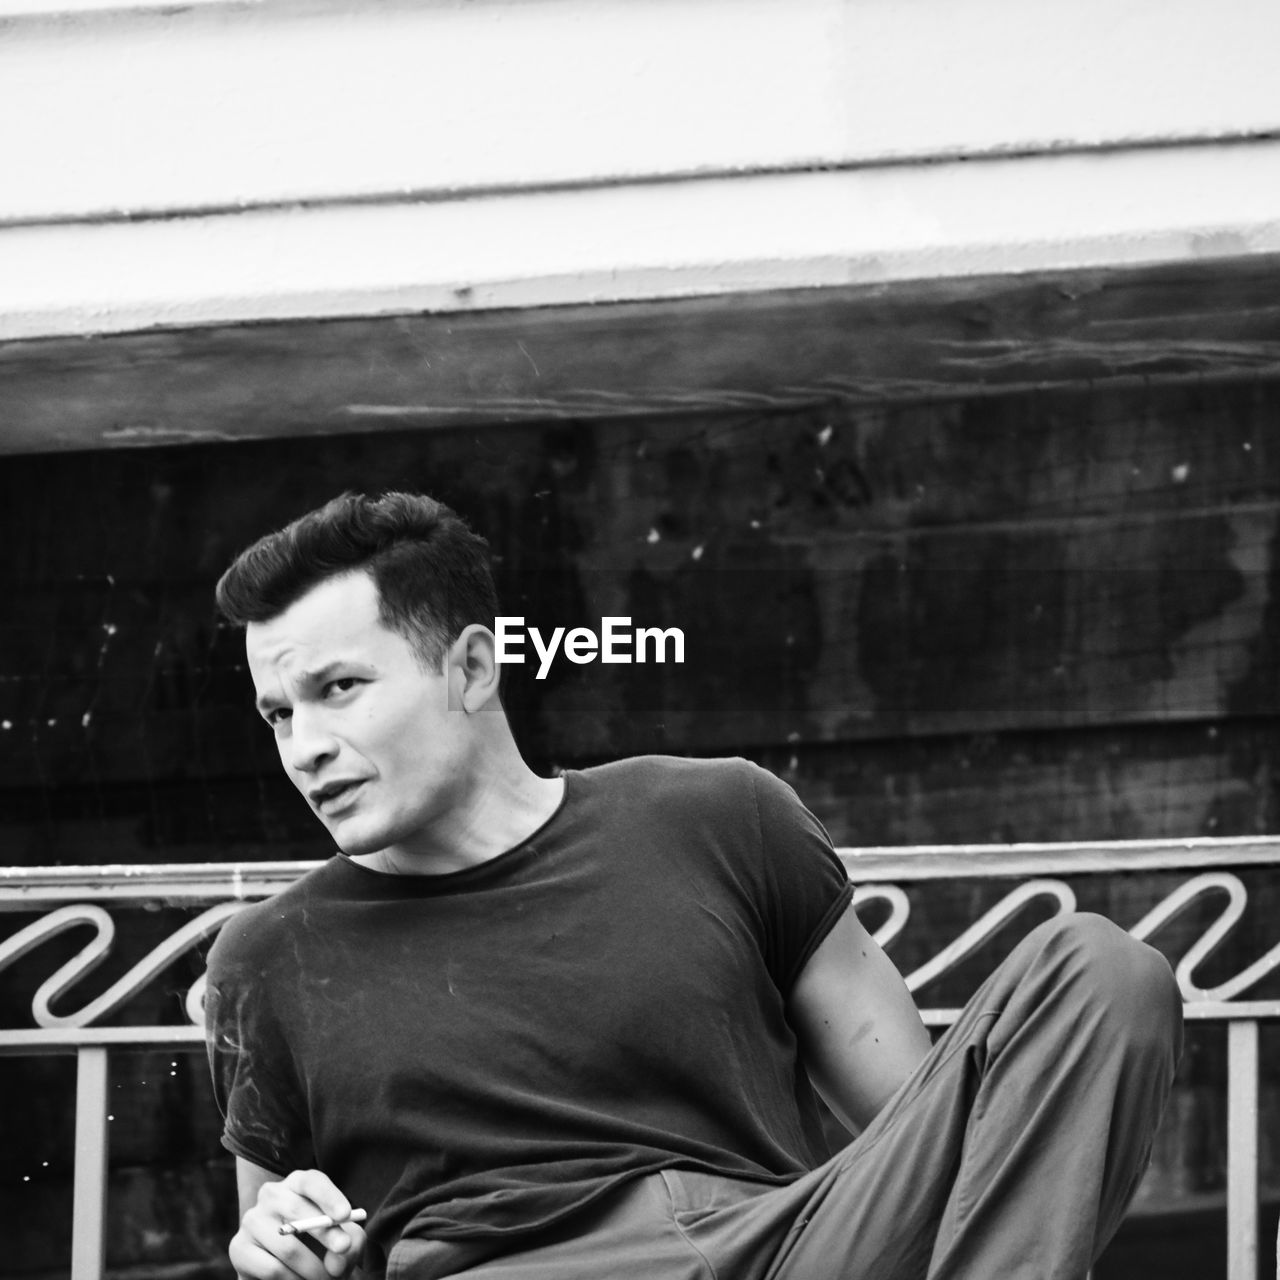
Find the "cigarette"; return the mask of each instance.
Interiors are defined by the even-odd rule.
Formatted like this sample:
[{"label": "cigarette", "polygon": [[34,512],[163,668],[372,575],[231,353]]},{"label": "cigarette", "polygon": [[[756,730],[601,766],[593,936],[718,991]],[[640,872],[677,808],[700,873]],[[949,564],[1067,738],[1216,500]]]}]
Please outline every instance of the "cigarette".
[{"label": "cigarette", "polygon": [[301,1232],[307,1232],[342,1225],[346,1222],[363,1222],[367,1215],[363,1208],[354,1208],[346,1219],[340,1221],[326,1214],[297,1220],[283,1222],[279,1228],[280,1235],[295,1235]]}]

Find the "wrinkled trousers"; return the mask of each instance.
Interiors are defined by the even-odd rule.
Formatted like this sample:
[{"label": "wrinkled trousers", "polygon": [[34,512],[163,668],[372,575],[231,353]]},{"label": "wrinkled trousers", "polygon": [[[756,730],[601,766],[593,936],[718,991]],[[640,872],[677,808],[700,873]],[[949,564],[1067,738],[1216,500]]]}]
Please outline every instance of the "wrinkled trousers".
[{"label": "wrinkled trousers", "polygon": [[866,1130],[827,1162],[783,1187],[674,1168],[635,1178],[557,1225],[502,1248],[483,1241],[402,1240],[391,1252],[387,1280],[437,1280],[463,1274],[470,1280],[961,1280],[1081,1280],[1114,1233],[1143,1173],[1181,1049],[1181,1000],[1165,958],[1101,917],[1078,914],[1057,918],[1033,930],[1004,961]]}]

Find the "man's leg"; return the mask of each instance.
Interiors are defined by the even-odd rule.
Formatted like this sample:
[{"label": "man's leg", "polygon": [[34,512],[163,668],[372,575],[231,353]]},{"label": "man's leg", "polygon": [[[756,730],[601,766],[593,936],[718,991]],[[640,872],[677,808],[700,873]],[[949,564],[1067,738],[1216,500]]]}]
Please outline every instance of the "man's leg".
[{"label": "man's leg", "polygon": [[[1025,982],[993,1024],[986,1042],[985,1072],[969,1121],[968,1136],[956,1184],[941,1222],[928,1275],[936,1280],[969,1274],[1083,1276],[1115,1233],[1149,1163],[1153,1137],[1165,1109],[1182,1046],[1182,1000],[1166,960],[1099,917],[1090,917],[1094,940],[1051,941],[1042,955],[1050,972],[1064,979],[1041,993],[1034,982]],[[1041,1269],[1019,1269],[1027,1258],[1047,1260]]]},{"label": "man's leg", "polygon": [[862,1135],[826,1164],[794,1184],[723,1208],[698,1204],[700,1175],[674,1175],[685,1187],[676,1219],[725,1280],[917,1280],[1080,1280],[1115,1230],[1144,1170],[1181,1047],[1181,1002],[1166,960],[1098,916],[1064,917],[1035,929],[987,981],[924,1063]]}]

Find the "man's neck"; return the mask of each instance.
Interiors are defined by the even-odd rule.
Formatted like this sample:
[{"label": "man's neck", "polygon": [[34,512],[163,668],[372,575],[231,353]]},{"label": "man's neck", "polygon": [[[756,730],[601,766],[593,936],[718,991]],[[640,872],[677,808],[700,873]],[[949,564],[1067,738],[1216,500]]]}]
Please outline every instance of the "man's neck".
[{"label": "man's neck", "polygon": [[565,786],[563,778],[546,779],[534,774],[517,755],[518,768],[507,768],[489,773],[469,790],[464,802],[451,811],[437,829],[425,834],[421,840],[394,845],[370,854],[352,856],[353,861],[379,872],[409,875],[439,875],[483,864],[522,843],[549,820],[561,803]]}]

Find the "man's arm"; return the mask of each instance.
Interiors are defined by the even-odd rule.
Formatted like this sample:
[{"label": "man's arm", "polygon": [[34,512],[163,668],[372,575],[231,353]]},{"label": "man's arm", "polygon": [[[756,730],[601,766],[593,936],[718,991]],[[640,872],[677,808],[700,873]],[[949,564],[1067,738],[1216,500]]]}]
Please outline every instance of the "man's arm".
[{"label": "man's arm", "polygon": [[295,1276],[305,1280],[324,1280],[343,1275],[361,1259],[366,1237],[359,1224],[350,1223],[311,1233],[324,1251],[320,1256],[297,1236],[279,1234],[280,1223],[323,1214],[344,1219],[353,1206],[326,1175],[316,1170],[293,1171],[285,1179],[241,1157],[236,1158],[237,1187],[241,1217],[240,1227],[229,1246],[229,1259],[242,1280],[283,1280]]},{"label": "man's arm", "polygon": [[861,924],[851,905],[805,964],[788,998],[788,1015],[798,1039],[802,1060],[815,1086],[840,1120],[855,1133],[862,1130],[930,1050],[931,1039],[899,972]]},{"label": "man's arm", "polygon": [[276,1175],[238,1155],[235,1161],[239,1210],[242,1217],[256,1204],[260,1190],[267,1182],[278,1179]]}]

